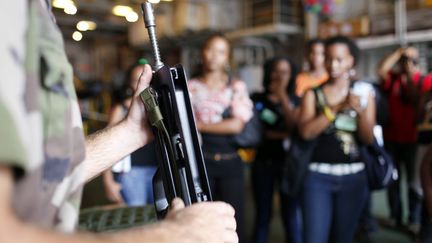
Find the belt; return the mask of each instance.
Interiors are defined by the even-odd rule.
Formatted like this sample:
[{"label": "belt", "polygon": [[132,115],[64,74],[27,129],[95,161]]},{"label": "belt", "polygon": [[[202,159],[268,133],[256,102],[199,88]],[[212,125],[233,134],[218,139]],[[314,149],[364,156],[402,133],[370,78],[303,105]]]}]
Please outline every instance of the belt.
[{"label": "belt", "polygon": [[329,175],[340,176],[346,175],[355,174],[365,169],[365,164],[362,162],[351,163],[335,164],[312,162],[309,166],[309,170],[311,171]]},{"label": "belt", "polygon": [[238,157],[238,154],[236,153],[213,153],[203,152],[203,155],[204,159],[215,160],[213,161],[229,160],[234,159]]}]

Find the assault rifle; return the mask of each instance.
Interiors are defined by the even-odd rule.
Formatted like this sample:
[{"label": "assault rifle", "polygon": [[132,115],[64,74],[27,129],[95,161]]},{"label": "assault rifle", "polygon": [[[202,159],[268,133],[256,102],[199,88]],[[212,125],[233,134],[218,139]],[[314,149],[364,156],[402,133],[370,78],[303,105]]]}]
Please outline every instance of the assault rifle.
[{"label": "assault rifle", "polygon": [[145,106],[148,119],[152,127],[156,142],[158,168],[153,180],[153,185],[155,205],[158,217],[163,218],[167,212],[170,203],[176,197],[182,198],[186,206],[196,202],[211,201],[212,199],[207,174],[201,149],[187,86],[187,79],[183,67],[179,64],[172,67],[165,66],[161,60],[156,37],[156,25],[152,5],[147,2],[141,5],[144,19],[144,23],[148,33],[154,56],[153,76],[149,87],[142,92],[140,96]]}]

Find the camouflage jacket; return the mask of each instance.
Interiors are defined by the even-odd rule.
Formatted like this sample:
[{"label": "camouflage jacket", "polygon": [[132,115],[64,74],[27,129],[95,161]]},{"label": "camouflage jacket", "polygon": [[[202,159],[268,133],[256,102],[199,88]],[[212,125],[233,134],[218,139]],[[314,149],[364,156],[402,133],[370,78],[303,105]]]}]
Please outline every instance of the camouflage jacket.
[{"label": "camouflage jacket", "polygon": [[15,182],[12,202],[16,215],[25,222],[48,228],[56,228],[64,232],[69,232],[75,229],[81,197],[82,186],[84,182],[83,168],[85,155],[85,147],[80,112],[72,80],[72,69],[65,55],[63,39],[50,11],[42,0],[16,0],[12,1],[2,1],[0,8],[0,19],[6,33],[0,42],[0,48],[2,76],[0,82],[0,162],[13,168],[15,172]]}]

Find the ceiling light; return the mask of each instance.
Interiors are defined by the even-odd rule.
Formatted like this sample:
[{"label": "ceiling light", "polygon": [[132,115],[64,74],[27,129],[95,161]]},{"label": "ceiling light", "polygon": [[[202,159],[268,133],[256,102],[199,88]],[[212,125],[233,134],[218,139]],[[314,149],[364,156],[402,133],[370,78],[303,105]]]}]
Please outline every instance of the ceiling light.
[{"label": "ceiling light", "polygon": [[83,31],[92,30],[96,29],[96,25],[97,26],[95,22],[91,21],[79,21],[76,26],[76,27],[79,31]]},{"label": "ceiling light", "polygon": [[139,17],[137,13],[135,12],[129,12],[126,16],[126,20],[129,22],[135,22],[137,21]]},{"label": "ceiling light", "polygon": [[65,7],[64,10],[65,13],[71,15],[75,15],[77,12],[77,7],[74,5],[69,5]]},{"label": "ceiling light", "polygon": [[83,36],[81,32],[77,31],[76,31],[72,34],[72,38],[76,41],[80,41],[81,40]]},{"label": "ceiling light", "polygon": [[160,3],[161,1],[164,2],[171,2],[174,0],[147,0],[149,3],[156,4]]},{"label": "ceiling light", "polygon": [[67,7],[72,5],[75,6],[74,2],[71,0],[53,0],[52,5],[52,6],[56,8],[65,9]]},{"label": "ceiling light", "polygon": [[133,12],[134,12],[132,8],[128,6],[122,5],[117,5],[113,7],[112,12],[114,15],[119,16],[127,16],[128,13]]}]

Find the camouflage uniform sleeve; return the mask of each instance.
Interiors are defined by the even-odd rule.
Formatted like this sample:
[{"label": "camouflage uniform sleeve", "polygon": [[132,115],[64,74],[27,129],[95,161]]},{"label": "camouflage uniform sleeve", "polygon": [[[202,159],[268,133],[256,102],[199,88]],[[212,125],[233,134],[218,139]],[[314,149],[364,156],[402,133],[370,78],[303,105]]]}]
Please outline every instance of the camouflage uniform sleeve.
[{"label": "camouflage uniform sleeve", "polygon": [[19,168],[20,169],[26,169],[27,153],[23,141],[22,141],[17,127],[15,121],[14,123],[15,118],[8,110],[7,106],[2,102],[0,102],[0,117],[2,121],[2,125],[0,127],[0,164],[4,165],[4,164]]},{"label": "camouflage uniform sleeve", "polygon": [[[6,164],[25,171],[28,167],[28,153],[26,149],[25,134],[26,130],[21,127],[26,125],[26,110],[24,104],[24,95],[26,83],[25,66],[24,68],[25,58],[25,46],[27,1],[23,0],[15,1],[2,1],[0,5],[0,29],[6,32],[0,40],[0,68],[2,76],[0,78],[0,164]],[[9,24],[14,22],[13,29]]]}]

